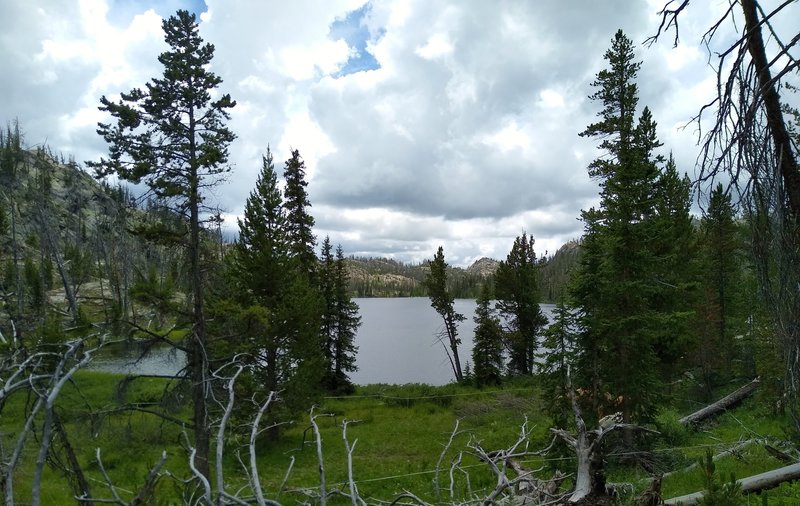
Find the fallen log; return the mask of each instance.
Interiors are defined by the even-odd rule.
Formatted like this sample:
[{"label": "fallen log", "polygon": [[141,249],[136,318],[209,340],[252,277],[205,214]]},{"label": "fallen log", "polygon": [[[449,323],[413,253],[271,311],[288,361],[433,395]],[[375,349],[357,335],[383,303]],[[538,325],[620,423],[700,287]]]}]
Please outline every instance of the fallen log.
[{"label": "fallen log", "polygon": [[760,377],[755,379],[719,400],[695,412],[680,419],[679,422],[683,425],[695,425],[704,420],[715,416],[736,406],[753,393],[760,383]]},{"label": "fallen log", "polygon": [[[735,455],[748,446],[757,442],[755,439],[749,439],[738,443],[726,450],[713,456],[712,460],[716,461],[720,459],[731,455]],[[687,472],[700,466],[698,462],[695,462],[683,468],[667,472],[662,475],[663,478],[667,478],[675,474]]]},{"label": "fallen log", "polygon": [[[756,493],[776,487],[784,482],[793,481],[800,479],[800,463],[796,463],[788,466],[738,480],[736,481],[741,487],[743,494]],[[663,502],[666,505],[677,505],[681,504],[687,506],[699,503],[703,499],[704,492],[695,492],[695,493],[669,499]]]}]

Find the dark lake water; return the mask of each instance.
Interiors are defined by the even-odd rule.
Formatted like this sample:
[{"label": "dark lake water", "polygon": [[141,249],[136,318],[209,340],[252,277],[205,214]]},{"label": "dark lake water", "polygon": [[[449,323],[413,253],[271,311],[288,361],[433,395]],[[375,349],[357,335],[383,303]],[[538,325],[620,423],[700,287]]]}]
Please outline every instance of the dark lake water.
[{"label": "dark lake water", "polygon": [[[453,381],[453,374],[444,349],[437,337],[443,328],[441,318],[430,305],[429,298],[419,297],[415,298],[358,298],[353,300],[359,305],[362,323],[356,338],[358,348],[357,363],[359,370],[350,375],[355,384],[387,383],[391,384],[422,383],[441,385]],[[133,374],[173,375],[184,366],[184,357],[166,348],[158,349],[139,361],[140,350],[136,346],[120,347],[97,356],[90,365],[91,369]],[[465,316],[466,320],[459,325],[459,336],[462,341],[459,351],[462,365],[471,362],[472,342],[474,327],[473,317],[476,305],[473,299],[456,299],[454,309]],[[541,304],[543,312],[550,318],[554,304]]]}]

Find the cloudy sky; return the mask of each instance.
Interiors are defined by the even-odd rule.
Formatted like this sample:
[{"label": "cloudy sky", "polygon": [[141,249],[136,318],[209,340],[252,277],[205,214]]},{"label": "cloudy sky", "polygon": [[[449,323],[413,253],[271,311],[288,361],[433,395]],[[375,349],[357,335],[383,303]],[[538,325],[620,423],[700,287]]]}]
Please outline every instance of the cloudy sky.
[{"label": "cloudy sky", "polygon": [[[260,156],[270,144],[280,171],[291,147],[299,150],[306,162],[310,196],[318,234],[343,245],[348,254],[393,257],[407,262],[429,259],[441,243],[450,264],[466,265],[483,256],[504,258],[516,236],[525,231],[534,236],[540,255],[580,236],[579,211],[597,203],[597,185],[586,175],[586,165],[598,154],[596,141],[577,136],[594,118],[600,106],[588,100],[594,75],[604,67],[602,56],[619,27],[640,47],[640,104],[652,108],[665,149],[674,151],[680,170],[694,175],[696,128],[680,129],[714,93],[715,78],[700,38],[728,0],[694,1],[681,22],[681,45],[673,50],[670,36],[649,49],[640,44],[657,29],[662,0],[496,0],[2,0],[0,8],[0,121],[19,119],[29,146],[45,144],[79,161],[98,159],[107,150],[94,128],[105,116],[96,109],[101,95],[113,97],[161,74],[156,56],[165,49],[160,20],[182,7],[199,15],[201,35],[217,47],[212,70],[223,78],[222,90],[238,101],[229,126],[239,135],[232,148],[233,175],[208,198],[222,208],[232,230],[260,169]],[[733,40],[727,24],[719,36],[720,46]]]}]

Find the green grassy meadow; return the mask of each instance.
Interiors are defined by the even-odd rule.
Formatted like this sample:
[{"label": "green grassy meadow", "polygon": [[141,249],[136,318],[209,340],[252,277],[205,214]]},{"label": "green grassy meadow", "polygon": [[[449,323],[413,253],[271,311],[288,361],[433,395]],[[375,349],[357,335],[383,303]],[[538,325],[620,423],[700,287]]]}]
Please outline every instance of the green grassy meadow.
[{"label": "green grassy meadow", "polygon": [[[458,419],[459,430],[443,460],[439,477],[442,502],[450,502],[450,470],[453,460],[461,457],[460,471],[455,471],[453,490],[457,501],[494,487],[495,480],[486,466],[467,451],[469,441],[478,442],[486,451],[509,447],[519,437],[521,425],[527,420],[530,450],[544,448],[549,442],[550,419],[543,415],[543,402],[533,381],[512,383],[502,388],[480,390],[466,386],[374,385],[358,388],[355,395],[344,398],[326,398],[315,410],[317,417],[323,444],[327,489],[347,491],[347,457],[341,429],[343,420],[349,420],[347,435],[353,450],[353,471],[360,495],[368,501],[390,500],[406,489],[431,502],[437,499],[433,485],[437,463]],[[182,504],[180,480],[188,478],[187,447],[190,431],[149,414],[138,412],[114,413],[121,397],[144,408],[159,408],[167,381],[161,378],[138,378],[120,389],[121,376],[83,370],[66,386],[58,402],[58,411],[96,498],[112,498],[96,460],[96,447],[101,449],[102,462],[123,500],[130,500],[164,450],[169,457],[164,468],[171,473],[158,482],[156,504]],[[739,408],[692,432],[675,426],[676,413],[664,412],[657,419],[665,435],[647,440],[656,470],[663,472],[690,465],[711,448],[715,454],[743,439],[784,438],[785,419],[768,411],[756,396]],[[318,487],[319,475],[312,431],[307,416],[284,426],[278,442],[264,436],[258,442],[259,475],[267,495],[289,505],[305,498],[300,490]],[[248,428],[234,417],[227,435],[224,466],[225,482],[231,492],[247,485],[247,477],[238,458],[247,463]],[[752,444],[737,455],[717,462],[718,475],[744,477],[783,465],[767,454],[760,444]],[[24,417],[25,393],[10,398],[3,409],[0,427],[4,455],[10,453]],[[63,473],[47,467],[43,496],[44,504],[73,503],[73,493]],[[608,469],[609,481],[632,483],[638,490],[646,486],[648,474],[628,459],[610,459]],[[663,494],[665,498],[701,490],[704,482],[698,468],[664,478]],[[15,497],[20,504],[28,501],[37,441],[30,439],[14,481]],[[524,464],[531,469],[544,468],[539,476],[548,477],[555,465],[569,472],[572,460],[556,454],[546,458],[532,458]],[[800,504],[800,485],[786,485],[769,493],[769,504]],[[189,419],[189,411],[186,405],[169,413],[177,419]],[[284,486],[280,489],[292,458],[295,464]],[[750,504],[762,504],[762,498],[750,498]],[[343,497],[333,502],[348,503]]]}]

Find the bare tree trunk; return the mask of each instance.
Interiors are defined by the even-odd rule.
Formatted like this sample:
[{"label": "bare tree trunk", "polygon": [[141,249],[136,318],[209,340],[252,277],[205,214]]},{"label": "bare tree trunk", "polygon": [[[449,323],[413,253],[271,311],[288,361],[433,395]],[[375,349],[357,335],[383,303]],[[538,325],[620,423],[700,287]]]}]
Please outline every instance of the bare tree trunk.
[{"label": "bare tree trunk", "polygon": [[[800,480],[800,462],[789,466],[766,472],[746,478],[737,480],[744,494],[757,493],[779,486],[782,482]],[[697,492],[695,493],[673,498],[664,501],[664,505],[683,505],[687,506],[701,502],[704,494],[703,492]]]},{"label": "bare tree trunk", "polygon": [[65,293],[65,297],[67,300],[70,314],[74,322],[78,322],[77,302],[73,286],[71,282],[63,260],[60,254],[57,243],[53,240],[48,221],[48,219],[40,209],[40,223],[51,255],[56,263]]},{"label": "bare tree trunk", "polygon": [[792,142],[783,116],[780,99],[770,69],[770,63],[766,55],[760,24],[757,11],[757,0],[740,0],[745,19],[745,31],[747,39],[747,48],[755,66],[760,87],[759,93],[766,110],[766,117],[770,135],[773,141],[788,201],[791,217],[796,218],[800,217],[800,173],[795,155],[792,151]]},{"label": "bare tree trunk", "polygon": [[[53,412],[53,421],[55,431],[61,441],[69,468],[66,472],[71,472],[74,476],[75,481],[76,495],[79,497],[87,498],[91,497],[91,490],[86,477],[69,440],[68,435],[57,413]],[[80,503],[90,505],[94,503],[88,499],[86,500],[81,500]]]},{"label": "bare tree trunk", "polygon": [[739,404],[752,394],[760,384],[760,378],[755,378],[754,380],[715,402],[695,412],[680,419],[679,422],[683,425],[693,425],[722,413],[731,408]]}]

